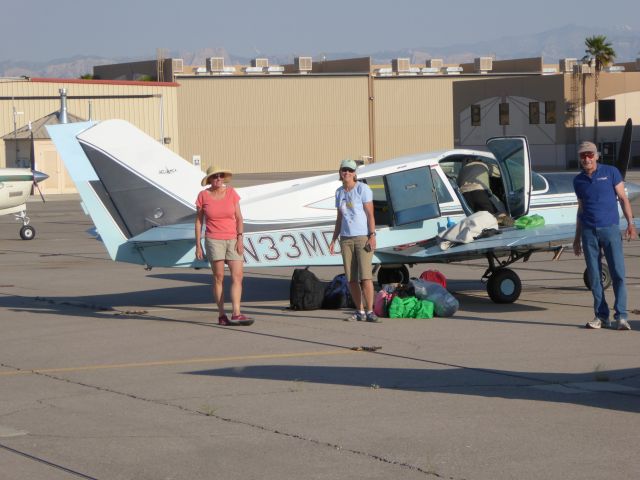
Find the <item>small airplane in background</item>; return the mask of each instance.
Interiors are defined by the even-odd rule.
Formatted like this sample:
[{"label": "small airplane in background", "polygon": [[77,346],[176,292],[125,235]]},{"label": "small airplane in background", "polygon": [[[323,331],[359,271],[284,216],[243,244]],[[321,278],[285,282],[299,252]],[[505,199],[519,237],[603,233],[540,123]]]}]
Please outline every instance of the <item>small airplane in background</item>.
[{"label": "small airplane in background", "polygon": [[38,183],[47,179],[49,175],[27,168],[0,168],[0,215],[14,214],[17,220],[23,222],[19,232],[20,236],[24,240],[30,240],[34,238],[36,234],[34,227],[29,224],[30,220],[26,212],[26,202],[32,191],[32,186],[38,190],[44,203],[44,198],[38,186]]},{"label": "small airplane in background", "polygon": [[[573,173],[538,174],[531,171],[528,142],[525,137],[497,137],[486,142],[490,152],[465,149],[456,149],[413,155],[358,167],[358,180],[367,182],[372,189],[377,235],[377,248],[374,256],[379,284],[409,281],[408,265],[424,263],[444,263],[486,258],[488,266],[482,278],[486,281],[488,294],[497,304],[517,301],[521,292],[521,280],[508,266],[520,260],[527,261],[534,252],[553,252],[556,259],[574,236],[577,202],[572,185]],[[121,119],[47,126],[48,130],[80,194],[83,203],[112,259],[146,266],[206,268],[208,264],[195,258],[195,204],[203,172],[132,125]],[[334,194],[340,183],[336,173],[236,189],[240,196],[245,228],[245,267],[342,265],[341,254],[330,255],[329,248],[336,217]],[[457,176],[470,159],[483,162],[499,173],[492,180],[491,189],[513,219],[529,214],[544,216],[545,225],[535,229],[500,228],[500,234],[443,250],[434,242],[450,221],[458,222],[473,213],[457,186]],[[640,194],[640,186],[627,183],[626,187],[631,200]],[[626,142],[630,145],[630,125]]]}]

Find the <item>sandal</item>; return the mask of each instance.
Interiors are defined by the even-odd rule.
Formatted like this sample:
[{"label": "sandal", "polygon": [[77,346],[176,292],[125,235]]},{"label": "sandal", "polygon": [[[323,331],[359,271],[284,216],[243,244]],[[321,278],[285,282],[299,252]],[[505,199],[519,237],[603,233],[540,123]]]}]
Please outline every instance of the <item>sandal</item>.
[{"label": "sandal", "polygon": [[230,321],[226,314],[221,316],[219,316],[218,321],[219,325],[228,326],[238,326],[242,325],[239,322],[231,320]]},{"label": "sandal", "polygon": [[242,326],[249,326],[253,324],[254,323],[254,319],[247,317],[242,314],[238,314],[240,315],[232,315],[231,320],[231,322],[236,322],[235,324]]}]

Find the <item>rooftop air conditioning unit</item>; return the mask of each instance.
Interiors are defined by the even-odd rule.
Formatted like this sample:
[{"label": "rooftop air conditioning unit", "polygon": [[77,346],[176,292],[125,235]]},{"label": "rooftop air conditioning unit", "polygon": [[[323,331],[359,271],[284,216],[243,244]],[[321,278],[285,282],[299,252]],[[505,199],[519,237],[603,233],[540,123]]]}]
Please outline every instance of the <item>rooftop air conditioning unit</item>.
[{"label": "rooftop air conditioning unit", "polygon": [[426,61],[426,67],[429,68],[433,68],[440,69],[442,68],[444,64],[442,59],[429,59],[427,60]]},{"label": "rooftop air conditioning unit", "polygon": [[482,72],[491,71],[492,69],[492,61],[493,61],[492,57],[479,57],[474,59],[474,68],[476,72]]},{"label": "rooftop air conditioning unit", "polygon": [[392,60],[392,67],[394,72],[398,73],[402,73],[409,72],[411,67],[409,58],[398,58]]},{"label": "rooftop air conditioning unit", "polygon": [[625,67],[620,65],[611,65],[604,68],[604,71],[610,73],[618,73],[623,72],[625,71]]},{"label": "rooftop air conditioning unit", "polygon": [[212,72],[222,72],[225,70],[224,61],[224,57],[211,57],[206,59],[206,65],[207,71]]},{"label": "rooftop air conditioning unit", "polygon": [[173,73],[183,73],[184,68],[184,64],[183,59],[179,58],[175,58],[177,59],[172,59],[172,67]]},{"label": "rooftop air conditioning unit", "polygon": [[591,72],[591,67],[587,64],[582,63],[574,65],[573,69],[573,73],[576,74],[590,74]]},{"label": "rooftop air conditioning unit", "polygon": [[440,73],[440,68],[432,67],[423,67],[421,70],[422,74],[425,75],[435,75],[439,73]]},{"label": "rooftop air conditioning unit", "polygon": [[249,67],[244,67],[244,69],[245,73],[249,74],[264,73],[265,69],[262,67],[251,66]]},{"label": "rooftop air conditioning unit", "polygon": [[254,58],[256,59],[252,59],[251,64],[252,67],[258,67],[265,68],[269,66],[269,62],[267,58]]},{"label": "rooftop air conditioning unit", "polygon": [[302,71],[307,72],[312,71],[312,57],[295,57],[294,62],[296,67],[298,71]]},{"label": "rooftop air conditioning unit", "polygon": [[560,60],[559,64],[560,70],[564,73],[573,73],[574,69],[574,67],[577,63],[577,59],[575,58],[565,58]]}]

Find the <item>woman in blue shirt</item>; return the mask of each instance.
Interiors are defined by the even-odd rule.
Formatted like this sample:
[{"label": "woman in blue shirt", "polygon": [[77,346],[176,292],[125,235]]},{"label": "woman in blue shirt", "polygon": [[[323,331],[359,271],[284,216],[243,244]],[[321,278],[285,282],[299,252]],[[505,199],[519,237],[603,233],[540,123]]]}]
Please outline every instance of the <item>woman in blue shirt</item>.
[{"label": "woman in blue shirt", "polygon": [[356,170],[357,166],[354,160],[343,160],[340,165],[339,174],[342,186],[337,189],[335,195],[335,203],[337,210],[337,216],[333,236],[330,247],[330,253],[334,254],[335,241],[339,238],[345,273],[353,300],[356,306],[356,311],[348,320],[379,322],[378,318],[373,312],[374,291],[372,275],[372,259],[376,244],[375,222],[373,204],[373,195],[369,186],[364,183],[357,181]]}]

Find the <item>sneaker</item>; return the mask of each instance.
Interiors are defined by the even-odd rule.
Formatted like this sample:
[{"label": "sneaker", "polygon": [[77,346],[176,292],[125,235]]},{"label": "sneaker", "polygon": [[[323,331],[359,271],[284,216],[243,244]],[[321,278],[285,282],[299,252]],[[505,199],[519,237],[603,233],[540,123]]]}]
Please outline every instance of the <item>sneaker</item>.
[{"label": "sneaker", "polygon": [[232,315],[231,320],[232,323],[233,321],[236,325],[245,326],[249,326],[253,324],[254,323],[254,319],[247,317],[246,316],[242,314],[237,314],[239,315]]},{"label": "sneaker", "polygon": [[239,322],[230,320],[229,319],[226,315],[223,315],[219,316],[218,321],[219,325],[228,326],[239,326],[240,324]]},{"label": "sneaker", "polygon": [[368,312],[366,315],[366,321],[369,322],[376,323],[380,323],[380,319],[376,316],[374,312]]},{"label": "sneaker", "polygon": [[346,321],[365,321],[366,317],[364,312],[355,311],[351,316],[344,319]]},{"label": "sneaker", "polygon": [[631,328],[627,320],[622,318],[615,321],[615,329],[618,330],[631,330]]},{"label": "sneaker", "polygon": [[[597,317],[593,317],[595,318],[584,326],[588,329],[598,329],[602,328],[603,324],[603,321]],[[605,322],[605,327],[609,325],[608,321]]]}]

